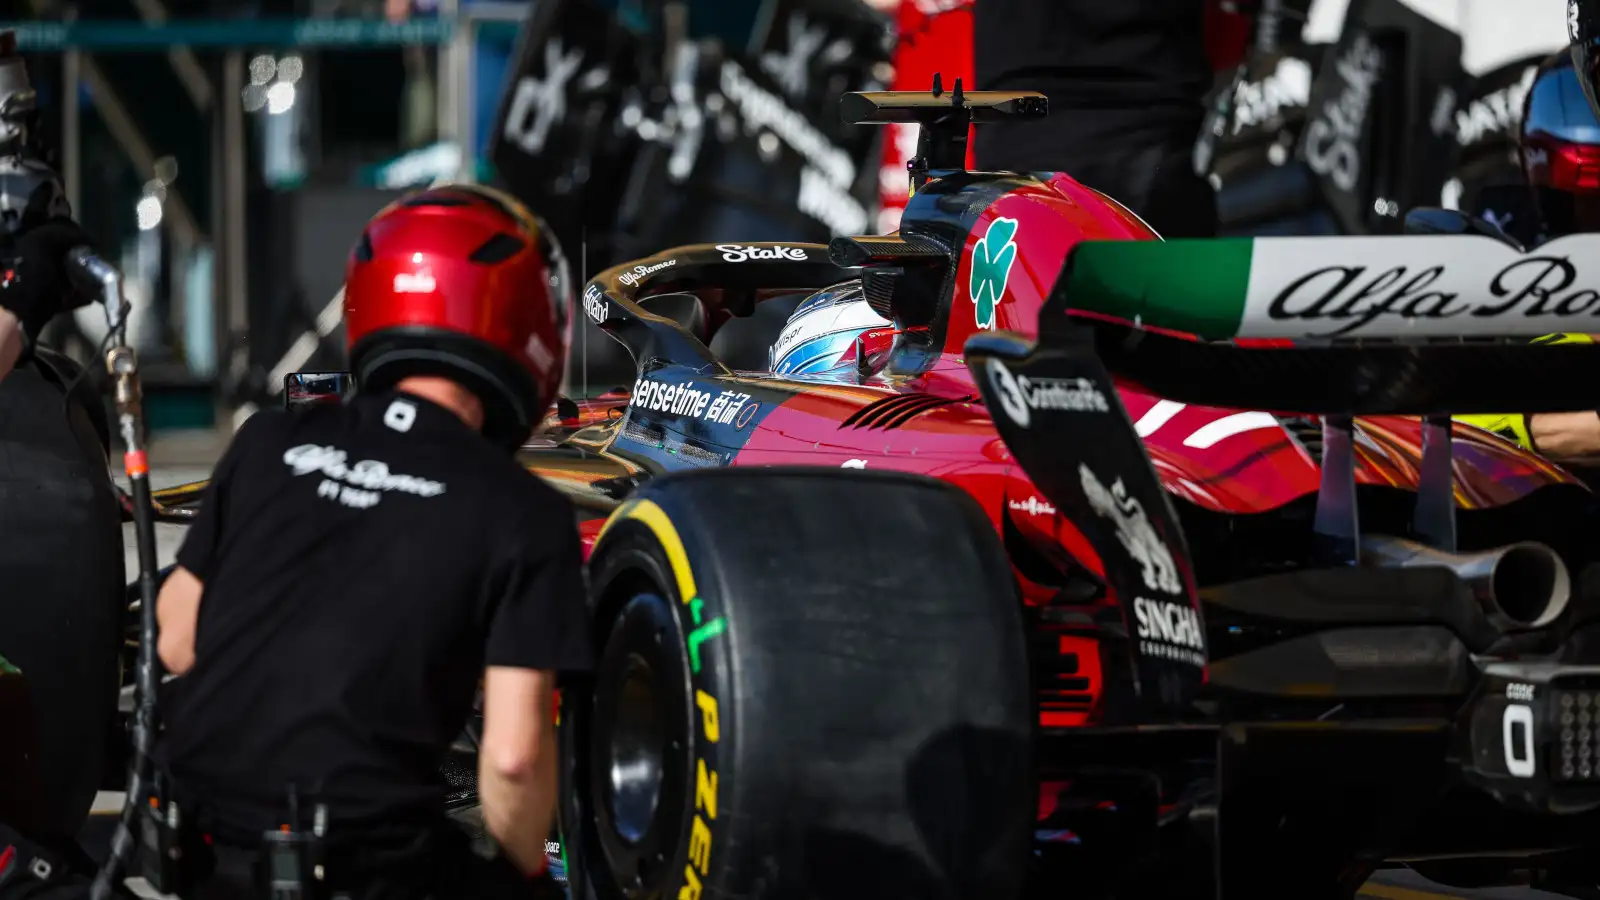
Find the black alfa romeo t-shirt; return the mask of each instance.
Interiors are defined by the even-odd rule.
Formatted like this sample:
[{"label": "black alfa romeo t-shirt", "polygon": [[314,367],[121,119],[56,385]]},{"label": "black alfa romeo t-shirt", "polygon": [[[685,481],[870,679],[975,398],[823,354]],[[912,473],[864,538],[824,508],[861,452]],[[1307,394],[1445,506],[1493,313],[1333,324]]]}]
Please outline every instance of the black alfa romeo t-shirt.
[{"label": "black alfa romeo t-shirt", "polygon": [[161,756],[182,794],[201,804],[219,825],[251,833],[283,822],[288,786],[327,803],[334,822],[384,822],[423,817],[439,809],[443,789],[439,767],[449,743],[460,733],[485,665],[554,670],[585,669],[591,661],[578,535],[570,503],[444,409],[421,398],[391,392],[292,413],[262,411],[245,423],[217,468],[211,489],[176,559],[206,584],[198,618],[195,666],[168,686]]}]

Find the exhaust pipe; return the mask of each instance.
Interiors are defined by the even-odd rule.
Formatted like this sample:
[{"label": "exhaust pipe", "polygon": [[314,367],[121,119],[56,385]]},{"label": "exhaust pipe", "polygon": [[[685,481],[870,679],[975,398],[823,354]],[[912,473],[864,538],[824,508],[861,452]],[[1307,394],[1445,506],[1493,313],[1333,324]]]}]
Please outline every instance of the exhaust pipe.
[{"label": "exhaust pipe", "polygon": [[1477,553],[1450,553],[1407,540],[1384,536],[1371,536],[1360,539],[1363,564],[1389,568],[1440,567],[1450,569],[1467,585],[1492,624],[1501,630],[1532,630],[1550,625],[1565,609],[1571,597],[1571,580],[1566,566],[1554,549],[1537,542],[1521,542]]}]

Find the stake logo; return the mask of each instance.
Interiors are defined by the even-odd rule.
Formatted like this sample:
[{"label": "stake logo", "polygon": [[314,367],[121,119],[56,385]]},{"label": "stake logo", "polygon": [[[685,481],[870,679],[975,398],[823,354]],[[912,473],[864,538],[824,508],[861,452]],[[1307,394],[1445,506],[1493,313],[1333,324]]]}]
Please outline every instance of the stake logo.
[{"label": "stake logo", "polygon": [[1340,190],[1347,192],[1355,190],[1362,174],[1361,141],[1365,132],[1372,98],[1383,74],[1383,56],[1377,45],[1364,33],[1355,35],[1346,53],[1335,63],[1332,84],[1339,85],[1337,94],[1324,101],[1320,111],[1307,125],[1304,154],[1307,164],[1315,173],[1329,177]]},{"label": "stake logo", "polygon": [[1015,238],[1018,227],[1017,219],[996,218],[990,224],[983,238],[979,240],[972,251],[969,293],[974,303],[977,328],[991,331],[995,326],[995,312],[1006,291],[1010,272],[1017,254]]}]

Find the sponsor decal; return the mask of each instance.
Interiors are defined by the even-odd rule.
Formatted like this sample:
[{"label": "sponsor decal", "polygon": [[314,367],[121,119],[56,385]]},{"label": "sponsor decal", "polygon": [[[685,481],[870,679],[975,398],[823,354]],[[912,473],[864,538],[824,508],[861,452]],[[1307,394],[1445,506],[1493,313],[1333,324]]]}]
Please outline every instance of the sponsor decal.
[{"label": "sponsor decal", "polygon": [[1079,464],[1080,483],[1093,511],[1115,523],[1118,540],[1133,559],[1140,564],[1145,588],[1173,595],[1183,594],[1183,584],[1169,549],[1156,532],[1137,498],[1129,495],[1122,480],[1118,477],[1108,489],[1087,465]]},{"label": "sponsor decal", "polygon": [[1029,496],[1026,501],[1009,500],[1008,507],[1014,511],[1024,512],[1031,516],[1047,515],[1054,516],[1057,512],[1056,508],[1047,502],[1041,500],[1036,496]]},{"label": "sponsor decal", "polygon": [[737,430],[742,430],[749,422],[760,406],[759,402],[748,404],[739,412],[735,421],[735,426]]},{"label": "sponsor decal", "polygon": [[413,404],[404,400],[394,400],[386,409],[383,419],[385,426],[401,433],[406,433],[413,427],[417,410]]},{"label": "sponsor decal", "polygon": [[1018,228],[1017,220],[1000,217],[991,221],[984,235],[972,250],[969,286],[969,293],[975,306],[976,325],[980,329],[989,330],[995,328],[995,313],[1005,294],[1011,269],[1016,257],[1017,249],[1014,239]]},{"label": "sponsor decal", "polygon": [[[1137,498],[1129,495],[1121,478],[1115,479],[1109,487],[1086,465],[1080,463],[1079,472],[1081,484],[1092,510],[1114,523],[1119,543],[1140,567],[1143,586],[1146,590],[1174,596],[1183,596],[1184,586],[1169,548],[1156,532]],[[1206,661],[1206,646],[1198,612],[1187,602],[1135,596],[1133,607],[1141,655],[1203,667]]]},{"label": "sponsor decal", "polygon": [[1274,71],[1258,81],[1241,81],[1235,91],[1232,133],[1236,134],[1245,129],[1259,126],[1279,116],[1284,108],[1295,109],[1304,108],[1309,104],[1313,72],[1306,61],[1291,56],[1279,60]]},{"label": "sponsor decal", "polygon": [[1250,268],[1248,294],[1239,336],[1285,336],[1287,322],[1295,333],[1318,338],[1380,336],[1532,336],[1559,331],[1592,332],[1600,322],[1600,271],[1595,262],[1600,240],[1590,235],[1572,235],[1544,245],[1527,255],[1490,238],[1446,236],[1408,237],[1397,247],[1394,239],[1357,239],[1340,247],[1340,256],[1351,261],[1317,266],[1306,262],[1327,254],[1327,245],[1309,242],[1327,239],[1269,239],[1258,243]]},{"label": "sponsor decal", "polygon": [[608,318],[609,306],[604,299],[602,290],[597,285],[589,285],[585,290],[583,301],[585,314],[589,319],[597,324],[603,324]]},{"label": "sponsor decal", "polygon": [[1134,605],[1137,633],[1143,655],[1181,662],[1196,666],[1205,666],[1205,645],[1198,614],[1188,605],[1170,601],[1135,598]]},{"label": "sponsor decal", "polygon": [[435,291],[437,286],[434,278],[429,270],[424,269],[414,273],[399,273],[394,277],[393,290],[397,293],[431,293]]},{"label": "sponsor decal", "polygon": [[620,283],[630,286],[637,285],[646,276],[676,265],[678,260],[674,259],[651,265],[636,265],[630,270],[623,273],[619,276]]},{"label": "sponsor decal", "polygon": [[530,335],[524,349],[529,358],[541,372],[548,372],[554,364],[554,356],[548,347],[537,333]]},{"label": "sponsor decal", "polygon": [[681,384],[642,378],[636,382],[630,404],[631,407],[691,418],[724,425],[734,422],[751,398],[751,394],[727,390],[717,392],[695,388],[693,381]]},{"label": "sponsor decal", "polygon": [[[716,747],[720,740],[719,705],[713,694],[697,686],[694,700],[700,713],[700,731],[697,746],[694,795],[695,799],[683,884],[678,893],[678,900],[702,900],[702,880],[708,873],[713,840],[710,824],[717,818],[718,782]],[[698,675],[700,667],[696,644],[691,644],[692,671]],[[703,600],[696,598],[690,606],[696,611],[695,621],[699,621],[698,611]],[[712,622],[722,625],[724,620],[719,617]],[[722,629],[718,628],[715,634],[722,634]]]},{"label": "sponsor decal", "polygon": [[1451,119],[1457,107],[1458,98],[1455,91],[1446,85],[1440,88],[1439,93],[1436,95],[1432,113],[1429,118],[1430,129],[1435,136],[1443,135],[1451,131]]},{"label": "sponsor decal", "polygon": [[378,505],[384,492],[399,492],[426,498],[435,497],[445,492],[447,486],[440,482],[419,477],[391,472],[386,462],[368,459],[349,464],[346,451],[327,445],[305,444],[288,449],[281,458],[295,476],[318,473],[324,476],[317,489],[317,497],[335,501],[352,508],[363,509]]},{"label": "sponsor decal", "polygon": [[988,365],[991,380],[1000,401],[1002,411],[1020,427],[1027,428],[1031,423],[1033,410],[1081,412],[1108,412],[1110,408],[1108,400],[1092,381],[1084,378],[1033,378],[1015,375],[999,360],[991,360]]},{"label": "sponsor decal", "polygon": [[748,131],[770,130],[836,185],[846,187],[855,183],[856,164],[847,152],[831,143],[806,117],[751,80],[737,63],[728,60],[721,65],[719,89],[736,108]]},{"label": "sponsor decal", "polygon": [[679,900],[700,900],[702,889],[701,879],[708,874],[713,838],[709,823],[716,820],[718,795],[716,746],[720,741],[720,718],[717,698],[701,686],[699,677],[705,662],[702,653],[705,644],[726,632],[726,620],[720,616],[708,618],[704,611],[705,601],[698,596],[687,603],[693,627],[685,637],[692,678],[696,681],[695,702],[700,712],[701,724],[697,748],[694,815],[691,825],[684,883],[678,894]]},{"label": "sponsor decal", "polygon": [[859,234],[865,231],[869,217],[866,207],[853,196],[848,187],[836,184],[827,178],[820,170],[808,165],[802,168],[797,206],[800,212],[826,225],[833,234]]},{"label": "sponsor decal", "polygon": [[1570,41],[1575,43],[1580,42],[1582,38],[1580,0],[1569,0],[1567,20]]},{"label": "sponsor decal", "polygon": [[760,59],[760,68],[772,77],[785,92],[798,99],[806,97],[809,78],[808,63],[818,54],[828,35],[824,27],[810,25],[802,13],[797,11],[790,13],[786,34],[788,47],[785,52],[770,51],[763,54]]},{"label": "sponsor decal", "polygon": [[566,111],[566,93],[568,84],[577,73],[584,57],[580,47],[565,52],[559,37],[547,41],[544,49],[545,63],[543,76],[526,75],[518,80],[504,126],[506,139],[531,155],[542,152],[552,128],[564,118]]},{"label": "sponsor decal", "polygon": [[724,261],[734,263],[755,260],[782,260],[805,261],[810,258],[803,248],[783,246],[763,247],[744,246],[733,244],[719,244],[714,247],[721,252]]},{"label": "sponsor decal", "polygon": [[854,469],[866,469],[868,465],[868,460],[864,459],[849,459],[841,464],[841,468]]},{"label": "sponsor decal", "polygon": [[811,333],[807,322],[802,318],[798,321],[793,321],[786,325],[771,349],[769,356],[773,362],[780,359],[803,337],[811,338]]},{"label": "sponsor decal", "polygon": [[1501,214],[1492,209],[1484,209],[1482,217],[1485,221],[1499,230],[1509,233],[1508,230],[1515,220],[1514,214],[1510,212]]},{"label": "sponsor decal", "polygon": [[1527,66],[1518,81],[1473,100],[1455,113],[1455,134],[1458,144],[1464,147],[1477,143],[1487,136],[1513,135],[1520,120],[1524,102],[1536,79],[1538,66]]},{"label": "sponsor decal", "polygon": [[1506,696],[1508,700],[1530,702],[1534,699],[1535,689],[1532,684],[1518,683],[1508,683],[1506,691]]},{"label": "sponsor decal", "polygon": [[1361,175],[1360,141],[1370,108],[1375,85],[1381,76],[1383,60],[1381,51],[1366,33],[1357,33],[1344,55],[1334,63],[1332,84],[1342,85],[1335,96],[1325,102],[1307,126],[1305,148],[1305,158],[1308,166],[1317,174],[1329,177],[1338,188],[1346,192],[1354,190]]}]

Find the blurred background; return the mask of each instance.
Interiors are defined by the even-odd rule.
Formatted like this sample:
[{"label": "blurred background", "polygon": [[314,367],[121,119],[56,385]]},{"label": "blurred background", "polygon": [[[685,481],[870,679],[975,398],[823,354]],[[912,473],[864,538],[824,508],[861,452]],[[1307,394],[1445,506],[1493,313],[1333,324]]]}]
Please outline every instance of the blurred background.
[{"label": "blurred background", "polygon": [[[124,272],[135,309],[130,332],[145,361],[151,426],[160,433],[224,432],[254,409],[278,402],[284,373],[343,367],[337,292],[347,253],[365,219],[406,190],[451,177],[509,188],[553,224],[583,272],[693,241],[825,240],[832,234],[892,232],[905,194],[904,164],[915,148],[911,128],[844,126],[837,115],[838,94],[853,90],[929,88],[934,73],[971,80],[971,0],[3,0],[0,21],[15,29],[39,91],[44,125],[79,218]],[[1535,65],[1565,43],[1563,4],[1525,0],[1194,0],[1210,3],[1206,35],[1218,68],[1210,120],[1196,147],[1195,165],[1219,187],[1219,208],[1226,233],[1361,233],[1395,229],[1402,210],[1421,205],[1481,207],[1481,197],[1520,182],[1516,125]],[[593,394],[633,378],[622,352],[579,317],[585,329],[569,373],[569,394]],[[94,309],[52,326],[52,342],[85,359],[104,329]],[[738,347],[715,348],[759,367],[764,331]],[[1329,133],[1356,121],[1352,144],[1330,157]],[[764,311],[773,333],[787,310]]]}]

